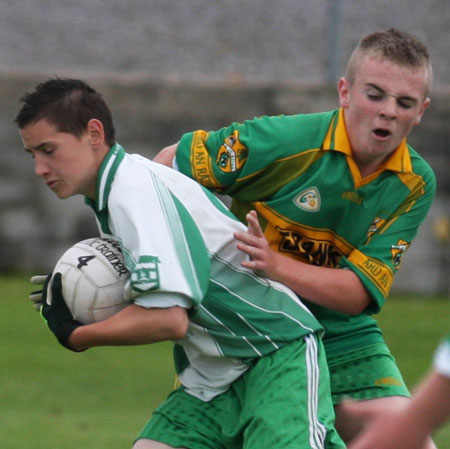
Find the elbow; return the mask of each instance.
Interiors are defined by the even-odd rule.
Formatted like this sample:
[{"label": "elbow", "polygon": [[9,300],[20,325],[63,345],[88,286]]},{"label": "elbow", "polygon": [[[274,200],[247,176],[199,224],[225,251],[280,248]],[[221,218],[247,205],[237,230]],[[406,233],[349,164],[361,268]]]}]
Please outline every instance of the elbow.
[{"label": "elbow", "polygon": [[346,313],[351,316],[356,316],[361,314],[365,311],[372,301],[369,295],[367,294],[362,297],[358,298],[346,307],[345,313]]},{"label": "elbow", "polygon": [[373,300],[371,295],[359,278],[350,270],[344,270],[344,273],[348,276],[347,285],[351,288],[347,289],[343,289],[345,296],[340,298],[345,300],[340,302],[343,307],[343,312],[351,316],[356,316],[362,314],[369,306]]},{"label": "elbow", "polygon": [[347,308],[344,312],[348,315],[352,316],[356,316],[359,315],[364,312],[365,308],[366,307],[358,307],[354,306],[354,307]]}]

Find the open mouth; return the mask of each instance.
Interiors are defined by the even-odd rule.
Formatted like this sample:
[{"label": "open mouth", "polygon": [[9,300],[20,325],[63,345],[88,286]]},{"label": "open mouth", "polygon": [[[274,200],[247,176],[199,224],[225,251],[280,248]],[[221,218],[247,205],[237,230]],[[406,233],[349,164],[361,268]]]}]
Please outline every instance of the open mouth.
[{"label": "open mouth", "polygon": [[381,128],[378,128],[373,130],[373,134],[377,137],[382,138],[388,138],[391,134],[391,132],[389,130]]}]

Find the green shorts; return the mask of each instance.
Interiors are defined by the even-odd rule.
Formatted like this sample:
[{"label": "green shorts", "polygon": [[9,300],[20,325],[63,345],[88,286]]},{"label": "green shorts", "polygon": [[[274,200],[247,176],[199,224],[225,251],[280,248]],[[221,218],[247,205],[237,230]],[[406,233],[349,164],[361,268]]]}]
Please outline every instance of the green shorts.
[{"label": "green shorts", "polygon": [[157,409],[140,434],[138,438],[153,439],[177,448],[200,449],[266,449],[323,448],[344,449],[345,446],[334,428],[334,414],[329,387],[329,376],[322,344],[315,336],[311,336],[295,341],[272,353],[261,358],[245,373],[230,385],[229,389],[209,402],[204,402],[184,391],[183,387],[173,391],[165,402]]},{"label": "green shorts", "polygon": [[328,364],[330,371],[330,379],[333,402],[336,405],[347,399],[362,400],[372,399],[391,396],[404,396],[409,397],[410,393],[397,366],[394,358],[390,353],[386,346],[382,344],[377,344],[350,351],[344,354],[332,357],[328,357]]}]

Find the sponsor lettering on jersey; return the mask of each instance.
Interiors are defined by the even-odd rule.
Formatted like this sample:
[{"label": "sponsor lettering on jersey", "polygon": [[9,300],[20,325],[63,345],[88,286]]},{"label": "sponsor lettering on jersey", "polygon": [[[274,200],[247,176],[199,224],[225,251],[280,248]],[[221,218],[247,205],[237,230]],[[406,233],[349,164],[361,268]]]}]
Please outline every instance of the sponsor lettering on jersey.
[{"label": "sponsor lettering on jersey", "polygon": [[215,177],[211,165],[211,160],[207,149],[205,145],[205,142],[208,136],[208,133],[204,131],[197,131],[194,135],[191,150],[191,168],[195,179],[207,188],[220,188],[220,184]]},{"label": "sponsor lettering on jersey", "polygon": [[239,131],[235,130],[232,135],[228,136],[220,147],[217,155],[216,164],[223,172],[228,173],[234,172],[240,169],[244,164],[248,157],[248,149],[239,141]]},{"label": "sponsor lettering on jersey", "polygon": [[344,256],[348,256],[354,251],[354,247],[331,230],[327,229],[318,229],[298,223],[294,223],[285,217],[277,213],[265,203],[254,203],[254,207],[260,216],[265,222],[264,233],[272,249],[294,258],[301,260],[306,263],[319,266],[334,267],[338,266],[341,258]]},{"label": "sponsor lettering on jersey", "polygon": [[[128,271],[126,267],[123,262],[122,251],[120,245],[117,241],[110,239],[106,239],[107,240],[109,244],[105,244],[104,241],[105,239],[96,238],[91,238],[93,239],[88,239],[82,242],[85,245],[94,248],[104,256],[108,260],[112,267],[117,273],[119,276],[128,275]],[[88,257],[79,261],[78,269],[82,266],[87,264],[90,259],[96,256],[86,256]],[[113,247],[116,251],[112,250]]]},{"label": "sponsor lettering on jersey", "polygon": [[384,297],[387,297],[393,281],[393,273],[389,266],[373,258],[368,257],[359,251],[355,250],[348,256],[348,260],[352,263],[371,280],[374,285],[383,293]]},{"label": "sponsor lettering on jersey", "polygon": [[403,254],[405,253],[408,248],[410,244],[411,243],[404,241],[406,240],[399,239],[397,243],[397,244],[391,246],[392,262],[393,266],[397,268],[400,266]]},{"label": "sponsor lettering on jersey", "polygon": [[294,198],[294,202],[297,206],[303,210],[310,212],[317,212],[320,210],[321,200],[319,190],[315,187],[311,187],[305,190],[304,190]]},{"label": "sponsor lettering on jersey", "polygon": [[158,289],[160,285],[158,265],[160,260],[154,256],[141,256],[133,271],[131,275],[131,283],[134,290],[139,291],[144,291]]},{"label": "sponsor lettering on jersey", "polygon": [[309,264],[328,267],[336,267],[343,254],[342,252],[328,240],[318,240],[307,238],[299,232],[289,229],[283,229],[276,227],[282,237],[279,246],[279,251],[294,254]]},{"label": "sponsor lettering on jersey", "polygon": [[341,196],[342,198],[353,202],[356,204],[360,205],[363,203],[364,199],[359,193],[352,191],[346,191],[341,194]]}]

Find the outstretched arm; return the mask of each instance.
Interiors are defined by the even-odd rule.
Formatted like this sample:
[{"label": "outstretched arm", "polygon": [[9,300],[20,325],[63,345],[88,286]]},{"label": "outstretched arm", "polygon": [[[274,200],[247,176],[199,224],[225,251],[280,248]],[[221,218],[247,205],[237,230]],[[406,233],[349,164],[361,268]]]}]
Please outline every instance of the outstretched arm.
[{"label": "outstretched arm", "polygon": [[349,314],[359,314],[368,306],[371,300],[369,295],[362,283],[353,271],[345,269],[338,269],[309,265],[285,256],[271,249],[259,224],[256,211],[252,211],[247,214],[248,229],[247,233],[237,232],[234,237],[239,241],[237,248],[249,255],[250,260],[241,262],[243,266],[253,270],[261,275],[280,282],[289,287],[299,295],[319,305]]},{"label": "outstretched arm", "polygon": [[[412,399],[406,407],[400,410],[388,410],[373,421],[362,434],[349,445],[349,449],[395,449],[403,447],[410,449],[422,449],[430,433],[450,417],[450,379],[437,372],[432,372],[423,382],[414,394]],[[370,416],[370,404],[354,403],[342,404],[350,409],[357,406],[359,414],[366,413]]]}]

